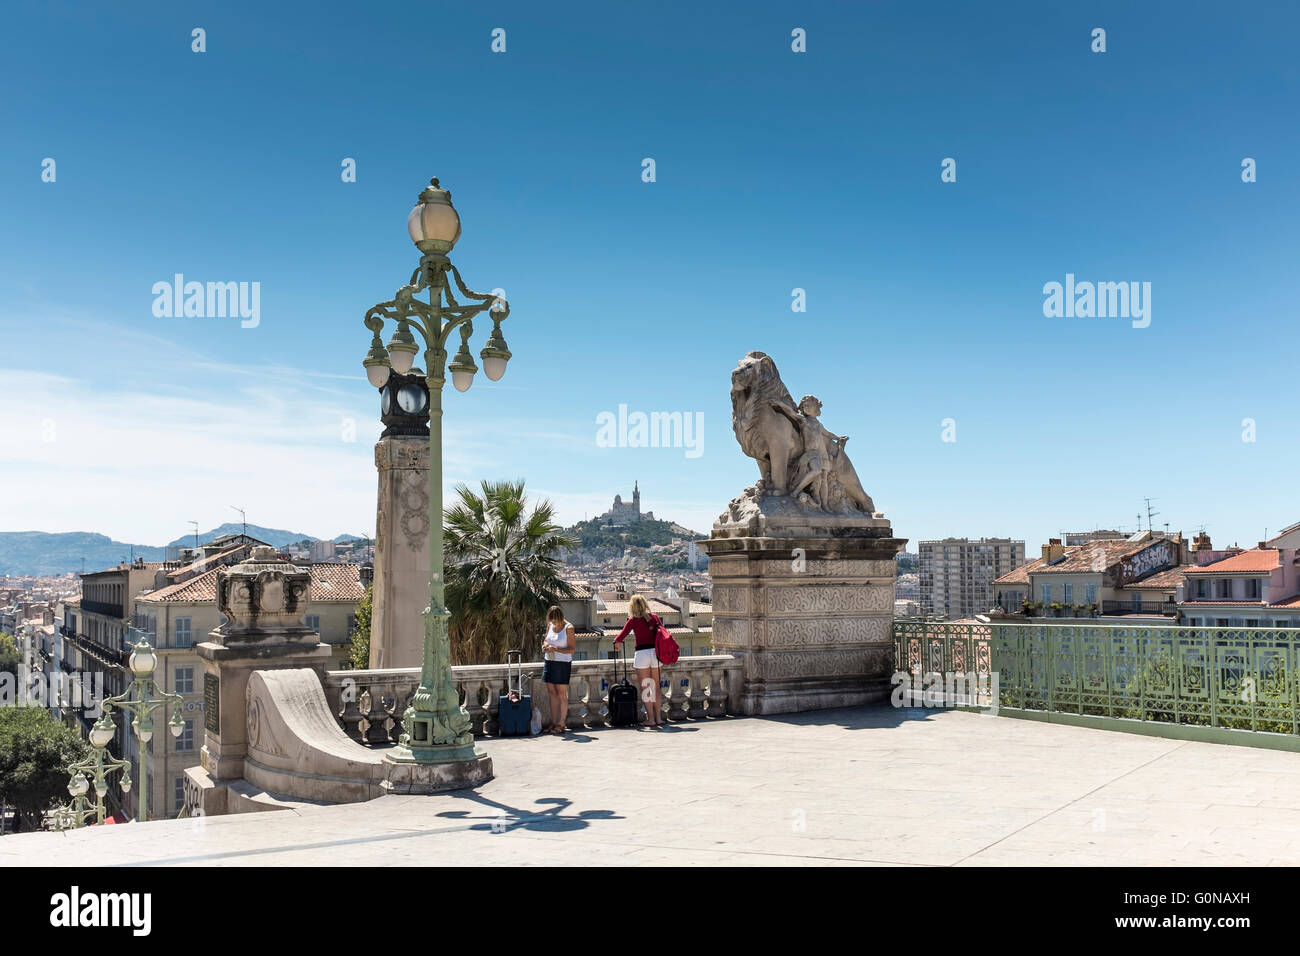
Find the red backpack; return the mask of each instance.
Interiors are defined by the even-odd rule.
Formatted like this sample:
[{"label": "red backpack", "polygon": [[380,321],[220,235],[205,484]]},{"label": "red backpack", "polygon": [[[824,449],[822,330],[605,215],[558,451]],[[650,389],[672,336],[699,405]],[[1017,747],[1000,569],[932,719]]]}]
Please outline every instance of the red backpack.
[{"label": "red backpack", "polygon": [[656,657],[662,665],[671,665],[677,662],[680,656],[680,647],[657,615],[652,615],[652,627],[654,631]]}]

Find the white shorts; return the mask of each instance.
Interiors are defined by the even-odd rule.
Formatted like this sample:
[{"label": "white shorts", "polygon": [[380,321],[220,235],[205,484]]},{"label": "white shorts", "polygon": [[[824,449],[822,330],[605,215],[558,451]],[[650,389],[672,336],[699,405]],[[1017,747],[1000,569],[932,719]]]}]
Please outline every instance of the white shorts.
[{"label": "white shorts", "polygon": [[634,655],[633,666],[637,669],[648,669],[661,666],[654,648],[645,648],[647,649],[637,650]]}]

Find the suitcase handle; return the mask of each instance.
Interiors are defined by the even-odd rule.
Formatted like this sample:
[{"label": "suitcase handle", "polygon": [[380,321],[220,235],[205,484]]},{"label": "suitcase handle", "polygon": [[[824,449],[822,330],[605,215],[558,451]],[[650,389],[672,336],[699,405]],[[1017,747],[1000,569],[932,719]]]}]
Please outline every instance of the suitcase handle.
[{"label": "suitcase handle", "polygon": [[[507,694],[513,693],[522,699],[522,661],[523,653],[521,649],[507,650]],[[516,670],[512,670],[512,662],[516,666]],[[512,677],[518,678],[512,685]]]}]

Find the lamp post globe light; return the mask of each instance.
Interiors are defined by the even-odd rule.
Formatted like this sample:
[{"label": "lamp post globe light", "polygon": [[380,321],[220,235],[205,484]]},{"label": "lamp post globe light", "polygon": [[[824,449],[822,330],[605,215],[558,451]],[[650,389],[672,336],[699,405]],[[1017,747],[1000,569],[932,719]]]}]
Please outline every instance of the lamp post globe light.
[{"label": "lamp post globe light", "polygon": [[[132,715],[131,727],[140,742],[139,773],[140,796],[135,819],[140,822],[149,820],[148,745],[154,734],[153,712],[171,702],[175,707],[167,726],[173,738],[179,737],[185,727],[179,708],[184,699],[181,695],[162,691],[153,679],[158,657],[143,635],[133,646],[127,662],[133,679],[125,693],[103,700],[104,713],[91,730],[91,743],[103,751],[96,741],[101,740],[105,748],[117,729],[110,712],[114,707]],[[123,773],[122,790],[129,793],[132,784],[128,773]],[[128,762],[120,761],[125,768]]]},{"label": "lamp post globe light", "polygon": [[[445,600],[442,489],[442,389],[449,369],[454,387],[464,393],[478,370],[469,348],[474,316],[486,311],[494,324],[486,345],[479,354],[489,380],[500,380],[511,356],[500,327],[509,315],[509,305],[502,297],[470,291],[447,256],[461,236],[461,223],[448,192],[435,177],[420,195],[408,218],[408,233],[422,255],[409,283],[398,290],[393,299],[370,308],[363,321],[374,336],[364,364],[370,384],[383,389],[392,370],[402,375],[411,370],[419,348],[413,330],[423,343],[429,400],[429,534],[430,538],[429,603],[423,614],[425,629],[420,684],[402,718],[403,731],[398,746],[385,757],[389,765],[385,788],[394,792],[434,792],[476,784],[491,777],[491,760],[475,748],[470,718],[459,700],[451,674],[448,617]],[[460,334],[460,345],[450,364],[447,360],[447,343],[454,331]],[[379,337],[386,319],[396,325],[386,348]],[[449,277],[465,301],[457,301]],[[418,298],[427,291],[427,303]]]},{"label": "lamp post globe light", "polygon": [[[92,727],[89,737],[93,750],[93,755],[68,767],[70,775],[68,790],[73,799],[73,804],[57,809],[54,814],[54,828],[59,829],[71,829],[84,826],[90,817],[95,817],[95,823],[102,824],[105,818],[104,799],[108,791],[108,775],[115,771],[122,771],[121,789],[125,793],[130,793],[129,761],[111,756],[106,749],[115,735],[116,725],[105,711]],[[95,801],[91,806],[87,794],[90,789],[94,789]]]}]

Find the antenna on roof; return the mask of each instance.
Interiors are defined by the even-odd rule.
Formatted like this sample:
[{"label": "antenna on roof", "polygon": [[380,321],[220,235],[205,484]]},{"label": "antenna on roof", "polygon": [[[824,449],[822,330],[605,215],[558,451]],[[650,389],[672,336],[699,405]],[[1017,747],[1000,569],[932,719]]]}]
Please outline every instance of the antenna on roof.
[{"label": "antenna on roof", "polygon": [[[1152,510],[1151,504],[1154,499],[1148,497],[1144,499],[1146,503],[1146,507],[1148,524],[1148,531],[1152,531],[1152,518],[1160,513],[1160,512]],[[1139,523],[1139,531],[1140,529],[1140,521]]]},{"label": "antenna on roof", "polygon": [[194,527],[195,549],[196,551],[199,546],[199,541],[198,522],[193,520],[189,522]]},{"label": "antenna on roof", "polygon": [[232,509],[235,510],[241,514],[242,533],[246,536],[247,533],[246,516],[244,509],[231,505]]}]

